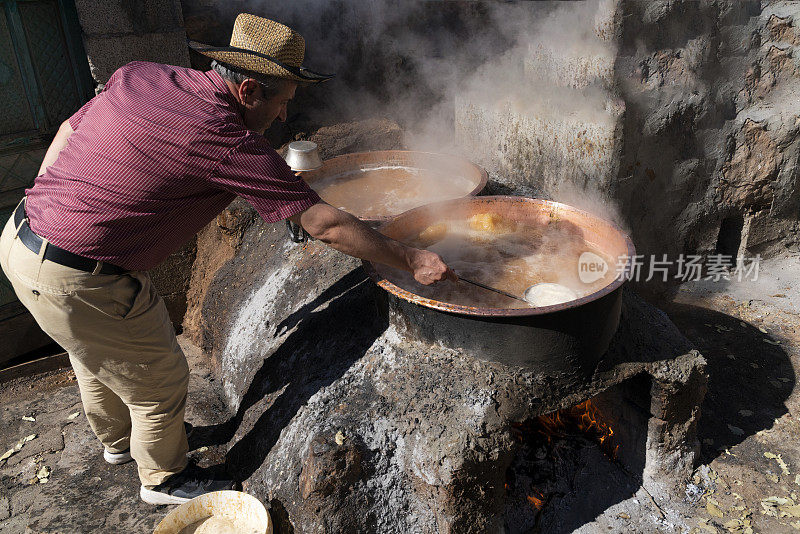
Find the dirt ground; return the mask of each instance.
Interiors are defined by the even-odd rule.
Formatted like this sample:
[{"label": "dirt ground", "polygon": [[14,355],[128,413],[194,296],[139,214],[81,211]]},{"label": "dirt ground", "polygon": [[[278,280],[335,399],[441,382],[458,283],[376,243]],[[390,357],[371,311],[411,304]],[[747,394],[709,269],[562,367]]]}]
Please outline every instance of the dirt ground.
[{"label": "dirt ground", "polygon": [[671,304],[661,305],[682,332],[693,342],[708,361],[709,385],[699,425],[699,436],[702,443],[702,464],[687,492],[687,500],[693,503],[696,514],[689,522],[694,532],[788,533],[800,531],[800,403],[797,381],[800,361],[800,258],[796,256],[764,261],[757,281],[747,280],[732,283],[707,281],[684,284]]},{"label": "dirt ground", "polygon": [[[31,436],[18,452],[0,464],[0,534],[39,533],[150,533],[171,508],[164,506],[155,507],[141,502],[138,495],[140,485],[134,462],[112,466],[102,460],[102,446],[92,433],[82,409],[77,383],[73,371],[60,371],[4,384],[0,390],[0,449],[4,452]],[[190,441],[190,457],[196,458],[201,466],[216,464],[224,457],[224,452],[209,439],[208,430],[228,417],[212,376],[203,366],[196,349],[182,342],[191,370],[186,419],[196,426]]]},{"label": "dirt ground", "polygon": [[[679,509],[665,510],[667,517],[682,517],[685,525],[659,520],[657,506],[638,493],[630,501],[609,509],[580,532],[792,533],[800,530],[800,462],[797,375],[800,365],[800,290],[792,282],[800,272],[798,257],[763,263],[761,281],[736,284],[701,282],[685,284],[671,302],[659,304],[708,359],[709,389],[702,410],[699,432],[702,443],[702,463],[686,492],[671,505]],[[71,371],[62,371],[3,384],[0,394],[0,453],[14,448],[17,443],[33,435],[12,457],[0,462],[0,533],[149,532],[170,509],[150,506],[139,501],[135,463],[112,467],[101,460],[102,448],[91,433],[80,403],[78,389]],[[191,344],[183,343],[192,369],[187,419],[198,427],[189,444],[202,466],[222,461],[224,452],[211,430],[228,418],[218,394],[218,386]]]}]

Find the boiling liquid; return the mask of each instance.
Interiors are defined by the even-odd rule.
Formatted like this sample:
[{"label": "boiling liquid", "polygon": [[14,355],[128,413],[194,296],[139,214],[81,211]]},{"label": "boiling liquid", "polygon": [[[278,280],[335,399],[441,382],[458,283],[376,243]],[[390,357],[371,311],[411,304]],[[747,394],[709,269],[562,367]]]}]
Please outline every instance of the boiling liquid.
[{"label": "boiling liquid", "polygon": [[309,185],[328,203],[359,217],[370,218],[395,215],[416,207],[433,202],[464,197],[470,193],[476,184],[454,173],[429,171],[422,169],[397,166],[384,166],[360,169],[337,175],[313,182]]},{"label": "boiling liquid", "polygon": [[[554,283],[563,285],[575,291],[579,298],[599,290],[612,282],[615,276],[615,266],[605,254],[584,240],[577,228],[571,225],[555,222],[542,226],[503,221],[495,225],[475,224],[475,218],[471,221],[447,221],[445,233],[434,225],[407,242],[411,245],[438,253],[457,274],[522,297],[524,292],[529,286],[540,283]],[[523,303],[499,294],[461,282],[444,281],[431,286],[420,285],[408,272],[388,268],[382,269],[392,283],[415,294],[438,301],[474,307],[517,308],[527,307]],[[587,251],[598,255],[606,261],[608,269],[602,278],[591,283],[583,283],[578,276],[579,256]]]}]

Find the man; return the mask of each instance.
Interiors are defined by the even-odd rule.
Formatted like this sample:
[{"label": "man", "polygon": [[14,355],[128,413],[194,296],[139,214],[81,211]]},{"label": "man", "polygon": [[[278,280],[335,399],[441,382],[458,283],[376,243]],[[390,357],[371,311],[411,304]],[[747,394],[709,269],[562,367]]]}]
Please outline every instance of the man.
[{"label": "man", "polygon": [[187,463],[188,444],[183,419],[189,370],[165,308],[146,273],[209,222],[238,195],[250,202],[268,223],[289,218],[304,227],[309,234],[345,253],[410,271],[420,283],[428,284],[454,276],[437,254],[404,246],[379,234],[355,218],[324,203],[303,181],[294,175],[262,135],[275,118],[285,121],[287,104],[299,83],[317,83],[330,77],[303,69],[304,39],[286,26],[244,13],[236,19],[230,46],[217,48],[190,42],[192,47],[216,61],[209,72],[142,62],[128,64],[114,73],[102,92],[62,125],[47,152],[37,179],[6,225],[0,240],[0,263],[20,299],[47,333],[67,350],[79,384],[85,413],[110,463],[137,462],[143,500],[152,504],[178,504],[205,492],[232,487],[230,481],[213,478]]}]

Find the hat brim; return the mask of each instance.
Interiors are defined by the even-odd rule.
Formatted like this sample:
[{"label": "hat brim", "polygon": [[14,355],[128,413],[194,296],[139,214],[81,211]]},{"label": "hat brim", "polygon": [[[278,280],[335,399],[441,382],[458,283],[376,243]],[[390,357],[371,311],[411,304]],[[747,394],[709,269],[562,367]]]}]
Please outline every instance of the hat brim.
[{"label": "hat brim", "polygon": [[252,72],[307,83],[317,83],[334,78],[334,74],[323,74],[312,71],[304,67],[296,67],[285,64],[270,56],[256,51],[229,46],[221,47],[216,47],[189,40],[187,45],[192,49],[201,54],[226,64]]}]

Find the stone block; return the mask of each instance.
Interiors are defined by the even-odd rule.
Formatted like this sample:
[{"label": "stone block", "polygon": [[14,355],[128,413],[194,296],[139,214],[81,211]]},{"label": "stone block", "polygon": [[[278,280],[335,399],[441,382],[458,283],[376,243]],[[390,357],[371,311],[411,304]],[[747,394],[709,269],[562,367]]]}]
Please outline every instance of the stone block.
[{"label": "stone block", "polygon": [[93,78],[99,83],[106,83],[115,70],[132,61],[148,61],[181,66],[189,66],[189,55],[184,31],[181,29],[164,33],[132,34],[120,36],[86,36],[84,42]]},{"label": "stone block", "polygon": [[[526,78],[537,82],[545,82],[556,86],[582,87],[599,82],[609,88],[613,83],[616,48],[615,39],[619,36],[621,8],[619,0],[602,0],[595,2],[589,2],[579,5],[566,5],[555,11],[530,38],[526,46],[520,47],[520,52],[526,54],[522,59]],[[593,27],[575,23],[579,20],[587,22],[593,19]]]},{"label": "stone block", "polygon": [[566,181],[582,187],[592,183],[602,191],[616,175],[619,158],[621,119],[624,107],[620,103],[596,95],[590,96],[576,90],[573,95],[568,88],[561,88],[523,104],[519,96],[493,100],[464,94],[456,98],[455,111],[456,141],[473,160],[485,166],[494,179],[512,191],[519,194],[554,193]]},{"label": "stone block", "polygon": [[736,147],[730,158],[723,166],[721,173],[721,198],[725,204],[741,207],[755,207],[760,208],[771,204],[774,190],[774,182],[778,175],[781,158],[780,150],[765,122],[758,122],[747,118],[744,122],[740,130],[736,135]]},{"label": "stone block", "polygon": [[597,47],[587,50],[567,47],[566,51],[560,44],[554,43],[552,45],[540,44],[531,47],[529,54],[524,61],[524,68],[527,76],[547,80],[557,86],[576,87],[585,87],[598,81],[607,86],[613,85],[615,53],[610,49],[606,50]]},{"label": "stone block", "polygon": [[603,41],[612,42],[620,38],[621,26],[621,18],[623,14],[623,3],[619,0],[599,0],[596,5],[596,11],[594,14],[593,35]]},{"label": "stone block", "polygon": [[654,371],[651,392],[651,412],[653,416],[649,422],[648,440],[646,450],[647,458],[643,475],[643,485],[654,495],[667,499],[689,479],[699,456],[700,446],[697,435],[697,426],[700,415],[700,407],[707,390],[708,375],[706,371],[706,360],[695,350],[679,357],[669,364],[656,367]]},{"label": "stone block", "polygon": [[739,255],[749,257],[759,254],[764,257],[769,257],[781,252],[786,247],[798,243],[798,220],[776,218],[772,212],[767,209],[747,215],[745,219]]},{"label": "stone block", "polygon": [[181,3],[177,0],[75,0],[76,7],[83,32],[89,36],[129,33],[142,34],[147,33],[172,31],[183,28],[183,20]]},{"label": "stone block", "polygon": [[337,124],[321,128],[308,138],[318,144],[321,157],[326,159],[349,153],[367,151],[403,149],[403,132],[397,123],[387,119],[373,119],[356,122]]}]

